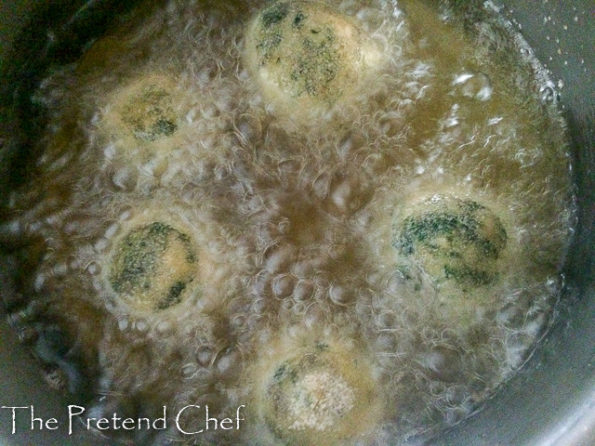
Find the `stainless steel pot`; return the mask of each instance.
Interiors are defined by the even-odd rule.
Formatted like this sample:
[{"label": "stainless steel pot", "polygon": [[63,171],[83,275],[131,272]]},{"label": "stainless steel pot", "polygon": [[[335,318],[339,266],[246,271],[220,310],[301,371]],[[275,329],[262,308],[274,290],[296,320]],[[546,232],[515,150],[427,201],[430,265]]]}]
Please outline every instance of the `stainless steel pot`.
[{"label": "stainless steel pot", "polygon": [[[592,44],[595,34],[595,21],[591,2],[587,0],[526,2],[522,0],[502,0],[503,11],[519,28],[539,59],[551,70],[553,79],[563,84],[560,102],[569,125],[575,157],[574,170],[580,211],[578,228],[565,270],[567,285],[554,327],[528,363],[481,411],[431,443],[437,445],[590,445],[595,437],[595,288],[594,274],[595,240],[595,118],[593,76],[595,60]],[[48,56],[62,62],[75,59],[85,41],[100,33],[113,18],[132,6],[133,2],[118,2],[111,0],[96,0],[68,2],[56,0],[44,2],[4,0],[0,5],[0,72],[2,76],[0,108],[0,197],[5,197],[8,190],[26,174],[28,157],[25,150],[27,138],[35,134],[35,128],[28,128],[16,111],[23,112],[22,94],[35,84],[37,70]],[[55,417],[65,424],[66,405],[82,403],[49,390],[36,369],[37,365],[19,345],[16,335],[11,331],[2,317],[0,328],[0,406],[35,406],[35,415],[46,418]],[[11,435],[11,411],[3,408],[0,412],[0,445],[32,445],[103,444],[101,440],[89,438],[83,430],[69,437],[67,430],[31,430],[26,417],[19,417],[18,433]],[[11,262],[5,258],[0,263],[0,293],[5,300],[12,296],[15,272]],[[19,139],[25,143],[21,147],[8,142]],[[30,107],[24,113],[36,113]]]}]

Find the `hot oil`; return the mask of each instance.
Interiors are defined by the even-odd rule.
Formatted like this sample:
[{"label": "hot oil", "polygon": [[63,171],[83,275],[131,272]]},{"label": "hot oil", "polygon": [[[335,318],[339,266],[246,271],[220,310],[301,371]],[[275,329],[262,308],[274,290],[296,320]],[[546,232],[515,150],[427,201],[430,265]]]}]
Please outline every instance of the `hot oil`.
[{"label": "hot oil", "polygon": [[[54,69],[33,97],[52,112],[37,167],[41,175],[30,188],[11,197],[15,219],[2,226],[3,238],[34,240],[24,253],[40,252],[39,265],[24,286],[33,296],[11,316],[18,327],[35,327],[31,341],[43,353],[45,327],[58,327],[71,341],[65,359],[77,362],[94,385],[93,416],[124,414],[131,416],[158,416],[164,403],[173,412],[189,404],[209,405],[212,414],[227,416],[243,403],[248,411],[247,428],[233,433],[210,432],[199,438],[217,444],[257,444],[278,442],[259,406],[268,373],[293,354],[309,351],[330,344],[331,354],[366,363],[366,382],[374,382],[374,417],[362,417],[353,441],[368,444],[405,443],[412,435],[429,435],[468,416],[525,361],[550,321],[563,278],[559,275],[572,225],[572,197],[564,126],[553,103],[540,100],[546,79],[533,60],[521,57],[522,46],[488,10],[473,10],[482,21],[474,25],[457,15],[459,6],[438,8],[422,1],[329,2],[334,10],[349,17],[369,37],[380,56],[366,81],[355,85],[344,99],[317,110],[292,109],[291,102],[268,100],[248,68],[244,52],[246,25],[264,4],[236,2],[172,2],[139,10],[127,24],[95,43],[77,64]],[[428,273],[434,254],[408,255],[396,248],[399,228],[415,212],[422,213],[441,200],[479,204],[497,216],[506,232],[505,247],[494,262],[498,277],[477,285],[435,277]],[[157,222],[186,236],[196,253],[197,278],[176,291],[177,304],[154,311],[119,298],[108,278],[114,253],[131,230]],[[72,379],[73,369],[52,353],[40,355],[65,382]],[[148,444],[179,436],[173,431],[136,439]],[[438,247],[452,242],[438,234]]]}]

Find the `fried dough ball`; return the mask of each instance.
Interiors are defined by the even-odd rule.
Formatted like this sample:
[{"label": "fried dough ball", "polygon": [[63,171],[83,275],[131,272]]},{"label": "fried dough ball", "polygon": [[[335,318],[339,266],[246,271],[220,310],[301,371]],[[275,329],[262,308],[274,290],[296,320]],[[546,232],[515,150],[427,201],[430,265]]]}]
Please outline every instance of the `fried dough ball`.
[{"label": "fried dough ball", "polygon": [[334,342],[329,343],[317,341],[297,349],[281,350],[267,364],[259,397],[262,417],[276,437],[290,445],[328,445],[343,444],[361,435],[365,435],[377,420],[379,404],[376,386],[367,360],[359,350],[350,348]]},{"label": "fried dough ball", "polygon": [[394,247],[404,256],[413,256],[439,286],[453,286],[464,292],[492,284],[499,276],[498,262],[507,244],[507,234],[501,219],[488,208],[472,200],[464,200],[448,195],[436,195],[417,206],[413,212],[395,227]]},{"label": "fried dough ball", "polygon": [[263,93],[269,100],[290,106],[309,107],[329,106],[352,90],[378,58],[378,52],[370,41],[350,18],[329,9],[323,5],[309,2],[293,2],[279,1],[265,8],[253,19],[248,28],[246,50],[247,64],[260,83]]},{"label": "fried dough ball", "polygon": [[188,284],[193,281],[196,268],[197,259],[189,237],[171,226],[162,222],[156,221],[145,225],[134,228],[123,237],[116,246],[111,259],[108,280],[114,292],[124,301],[135,308],[156,311],[164,310],[181,302]]},{"label": "fried dough ball", "polygon": [[175,141],[170,141],[178,132],[180,124],[180,113],[178,109],[181,98],[176,93],[176,85],[173,79],[166,76],[155,74],[146,74],[139,77],[112,92],[108,100],[109,105],[104,111],[102,120],[99,124],[104,133],[119,139],[127,146],[146,146],[171,148],[176,145]]},{"label": "fried dough ball", "polygon": [[172,99],[168,92],[161,86],[157,84],[149,84],[141,87],[131,99],[130,102],[123,106],[121,119],[128,129],[137,139],[145,141],[153,141],[159,138],[172,135],[177,130],[176,117],[173,108]]}]

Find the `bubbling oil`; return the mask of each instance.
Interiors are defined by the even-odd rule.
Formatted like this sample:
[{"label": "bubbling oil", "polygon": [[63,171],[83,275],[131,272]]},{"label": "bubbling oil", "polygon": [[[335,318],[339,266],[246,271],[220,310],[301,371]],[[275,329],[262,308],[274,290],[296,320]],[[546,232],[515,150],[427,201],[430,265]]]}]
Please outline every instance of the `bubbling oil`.
[{"label": "bubbling oil", "polygon": [[[212,431],[190,440],[175,431],[130,434],[142,445],[182,440],[204,444],[315,444],[319,437],[338,444],[405,444],[414,436],[430,436],[468,416],[522,365],[548,326],[562,282],[560,273],[574,217],[565,127],[553,103],[540,101],[539,90],[547,81],[535,60],[521,58],[522,43],[486,5],[461,15],[460,3],[374,0],[330,0],[323,2],[170,1],[163,5],[143,6],[125,24],[93,44],[77,63],[52,70],[33,97],[48,109],[49,121],[40,144],[37,181],[10,196],[12,217],[1,225],[2,240],[22,240],[30,272],[22,286],[29,297],[13,304],[10,317],[25,341],[33,344],[51,383],[76,391],[84,378],[92,383],[92,416],[158,416],[165,403],[172,413],[189,404],[209,405],[211,415],[225,417],[243,403],[248,409],[247,429],[232,432]],[[364,67],[352,62],[344,79],[366,75],[364,84],[341,81],[341,99],[316,101],[312,115],[291,91],[270,91],[251,65],[250,27],[266,11],[317,12],[316,26],[324,28],[324,19],[355,30],[342,48],[358,60],[361,41],[375,52]],[[161,260],[126,256],[129,248]],[[334,77],[324,78],[324,88],[333,88]],[[281,44],[294,45],[300,34]]]}]

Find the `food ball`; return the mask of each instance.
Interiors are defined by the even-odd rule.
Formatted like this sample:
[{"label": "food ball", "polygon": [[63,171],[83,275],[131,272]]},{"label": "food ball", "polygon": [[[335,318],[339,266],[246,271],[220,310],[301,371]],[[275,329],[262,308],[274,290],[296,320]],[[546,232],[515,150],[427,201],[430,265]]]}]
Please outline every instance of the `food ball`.
[{"label": "food ball", "polygon": [[475,201],[461,199],[448,195],[436,195],[417,206],[411,214],[395,226],[393,244],[400,254],[415,259],[439,286],[452,285],[463,292],[495,283],[499,275],[499,260],[507,244],[507,233],[501,220],[494,212]]},{"label": "food ball", "polygon": [[264,94],[269,100],[292,105],[315,106],[330,105],[351,91],[378,57],[378,52],[372,43],[352,20],[320,4],[305,2],[281,2],[276,2],[262,10],[251,23],[248,30],[246,48],[247,64],[260,83]]},{"label": "food ball", "polygon": [[104,132],[113,137],[120,139],[129,146],[158,144],[169,147],[168,141],[179,130],[180,120],[178,107],[181,99],[176,93],[176,86],[174,80],[162,75],[148,74],[139,77],[112,92],[108,100],[100,125]]},{"label": "food ball", "polygon": [[165,137],[172,135],[177,130],[176,118],[172,104],[172,98],[164,88],[158,85],[149,84],[140,89],[123,108],[122,113],[122,120],[136,139],[147,141],[153,141],[158,138]]},{"label": "food ball", "polygon": [[108,280],[113,290],[122,301],[137,309],[157,311],[164,310],[181,302],[187,287],[194,277],[197,261],[191,241],[188,236],[169,225],[158,221],[136,227],[127,233],[116,246],[111,260]]},{"label": "food ball", "polygon": [[269,369],[262,392],[263,417],[276,436],[289,444],[298,445],[341,444],[367,432],[374,424],[370,417],[376,415],[377,397],[374,384],[369,367],[358,355],[356,351],[342,349],[338,346],[317,342],[312,346],[302,351],[281,355],[274,366]]}]

